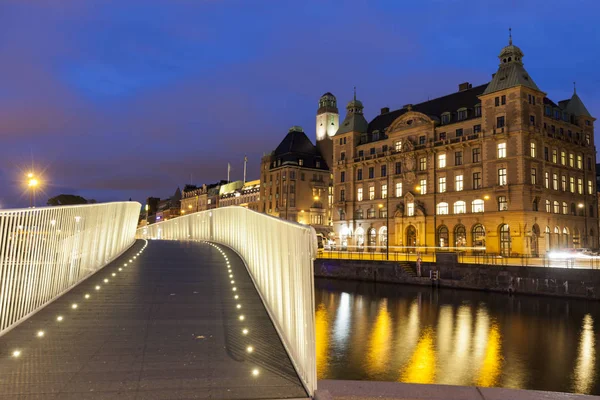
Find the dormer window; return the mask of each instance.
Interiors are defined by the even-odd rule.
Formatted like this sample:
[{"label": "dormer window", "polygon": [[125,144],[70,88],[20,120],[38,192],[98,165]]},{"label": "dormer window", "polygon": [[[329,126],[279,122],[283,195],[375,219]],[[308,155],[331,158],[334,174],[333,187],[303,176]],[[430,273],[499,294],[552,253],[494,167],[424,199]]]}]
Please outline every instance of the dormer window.
[{"label": "dormer window", "polygon": [[299,166],[303,166],[304,162],[303,163],[303,159],[298,159],[298,164]]},{"label": "dormer window", "polygon": [[320,161],[316,161],[316,168],[320,168],[321,164],[320,165]]},{"label": "dormer window", "polygon": [[373,140],[375,141],[379,140],[379,133],[380,132],[376,131],[374,132],[373,133]]},{"label": "dormer window", "polygon": [[458,110],[458,119],[459,121],[467,119],[467,110],[466,108],[462,108]]},{"label": "dormer window", "polygon": [[475,107],[475,115],[476,117],[480,117],[481,115],[481,104],[477,104]]},{"label": "dormer window", "polygon": [[441,120],[442,124],[448,124],[450,121],[450,113],[448,112],[441,114]]}]

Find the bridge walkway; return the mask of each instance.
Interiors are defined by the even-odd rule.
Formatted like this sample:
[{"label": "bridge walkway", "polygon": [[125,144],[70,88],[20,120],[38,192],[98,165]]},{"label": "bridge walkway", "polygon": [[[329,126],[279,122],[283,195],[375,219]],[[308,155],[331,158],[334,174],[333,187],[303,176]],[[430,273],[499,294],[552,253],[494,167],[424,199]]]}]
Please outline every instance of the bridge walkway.
[{"label": "bridge walkway", "polygon": [[[243,263],[231,249],[206,243],[167,241],[138,242],[116,260],[0,338],[0,399],[79,399],[239,399],[308,398],[306,393],[281,342]],[[226,256],[232,271],[228,271]]]}]

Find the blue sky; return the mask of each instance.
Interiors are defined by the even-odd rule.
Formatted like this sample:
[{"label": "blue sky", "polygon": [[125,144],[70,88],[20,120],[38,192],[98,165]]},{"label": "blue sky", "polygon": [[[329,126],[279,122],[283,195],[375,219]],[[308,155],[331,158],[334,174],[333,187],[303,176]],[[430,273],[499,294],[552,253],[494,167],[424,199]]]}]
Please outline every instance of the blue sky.
[{"label": "blue sky", "polygon": [[498,66],[497,54],[507,42],[508,26],[512,27],[514,42],[525,52],[524,65],[539,87],[556,101],[571,97],[573,81],[577,81],[577,91],[592,115],[600,116],[600,52],[600,33],[596,18],[600,11],[600,3],[593,1],[508,1],[503,3],[482,1],[270,1],[184,0],[146,1],[68,0],[59,1],[5,0],[0,3],[0,55],[0,136],[3,144],[0,156],[0,208],[27,206],[29,200],[23,189],[23,174],[33,165],[47,182],[40,200],[61,193],[72,193],[103,201],[165,197],[191,179],[197,184],[226,178],[227,162],[233,163],[232,179],[241,179],[244,154],[249,156],[249,178],[257,178],[261,154],[273,150],[292,125],[300,125],[314,140],[314,118],[320,94],[329,91],[337,96],[342,117],[355,85],[369,120],[383,107],[396,108],[453,92],[460,82],[469,81],[475,85],[488,82]]}]

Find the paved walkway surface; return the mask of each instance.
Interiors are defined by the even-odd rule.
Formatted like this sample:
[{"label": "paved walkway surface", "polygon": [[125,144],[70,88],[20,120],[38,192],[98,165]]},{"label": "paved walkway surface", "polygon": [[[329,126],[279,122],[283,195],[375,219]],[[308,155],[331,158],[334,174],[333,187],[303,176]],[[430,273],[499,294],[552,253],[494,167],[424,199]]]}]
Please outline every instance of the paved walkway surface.
[{"label": "paved walkway surface", "polygon": [[[199,398],[240,399],[307,398],[306,394],[242,262],[233,251],[221,246],[230,261],[233,278],[229,278],[225,258],[217,248],[205,243],[160,241],[151,241],[141,255],[133,258],[145,245],[146,241],[139,241],[121,257],[0,338],[0,399],[66,399],[194,399]],[[247,347],[252,346],[252,353],[248,353]]]},{"label": "paved walkway surface", "polygon": [[377,382],[330,380],[319,380],[317,389],[325,393],[319,393],[319,399],[351,400],[486,400],[599,400],[600,396],[590,396],[555,392],[535,391],[512,389],[475,387],[440,385],[411,384],[392,382]]}]

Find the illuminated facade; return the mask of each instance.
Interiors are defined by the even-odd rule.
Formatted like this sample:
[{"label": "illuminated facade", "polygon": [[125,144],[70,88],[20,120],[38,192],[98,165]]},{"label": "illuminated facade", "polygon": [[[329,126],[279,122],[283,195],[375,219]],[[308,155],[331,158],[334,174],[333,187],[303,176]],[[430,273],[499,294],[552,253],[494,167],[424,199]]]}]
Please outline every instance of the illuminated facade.
[{"label": "illuminated facade", "polygon": [[260,196],[260,180],[254,180],[245,183],[242,181],[237,181],[221,186],[219,196],[219,207],[234,206],[240,206],[251,209],[256,211],[258,207],[258,203]]},{"label": "illuminated facade", "polygon": [[333,139],[334,204],[333,211],[334,229],[338,245],[365,247],[386,246],[388,237],[392,246],[485,247],[487,252],[505,255],[540,255],[552,249],[576,247],[598,248],[598,212],[595,176],[594,119],[589,113],[575,91],[570,99],[554,103],[539,89],[523,66],[521,50],[511,41],[501,52],[499,69],[489,83],[474,87],[468,83],[460,84],[458,92],[419,104],[409,105],[394,111],[385,108],[369,124],[364,117],[362,103],[355,98],[347,105],[347,115]]},{"label": "illuminated facade", "polygon": [[261,175],[259,211],[287,220],[320,227],[328,226],[328,216],[331,215],[329,204],[330,200],[331,173],[328,165],[318,149],[308,138],[301,127],[294,126],[275,150],[261,159]]}]

